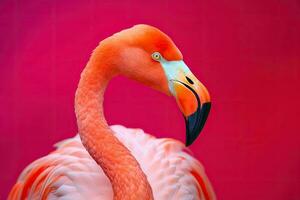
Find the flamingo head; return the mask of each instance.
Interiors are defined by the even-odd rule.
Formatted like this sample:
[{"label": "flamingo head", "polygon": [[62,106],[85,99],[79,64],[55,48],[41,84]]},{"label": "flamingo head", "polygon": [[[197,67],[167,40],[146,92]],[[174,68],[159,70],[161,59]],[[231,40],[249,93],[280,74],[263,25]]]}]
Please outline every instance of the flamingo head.
[{"label": "flamingo head", "polygon": [[148,25],[138,25],[120,32],[116,34],[112,37],[113,42],[118,50],[118,57],[120,65],[117,70],[121,73],[130,78],[136,80],[153,88],[175,97],[177,103],[184,117],[186,125],[186,146],[191,145],[199,135],[203,128],[209,113],[211,105],[210,96],[206,88],[193,74],[183,60],[183,56],[172,40],[165,34],[156,28]]}]

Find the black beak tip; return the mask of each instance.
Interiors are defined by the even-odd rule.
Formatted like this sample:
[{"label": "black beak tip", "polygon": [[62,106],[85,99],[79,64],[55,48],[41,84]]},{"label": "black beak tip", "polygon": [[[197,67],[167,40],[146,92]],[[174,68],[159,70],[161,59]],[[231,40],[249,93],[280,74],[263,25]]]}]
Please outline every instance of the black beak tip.
[{"label": "black beak tip", "polygon": [[198,137],[204,126],[206,121],[211,107],[211,103],[209,101],[208,103],[204,103],[200,108],[199,106],[196,112],[195,112],[191,115],[187,117],[185,117],[186,127],[186,146],[190,146],[196,139]]},{"label": "black beak tip", "polygon": [[187,136],[185,145],[187,146],[185,147],[188,147],[192,144],[194,140],[190,138]]}]

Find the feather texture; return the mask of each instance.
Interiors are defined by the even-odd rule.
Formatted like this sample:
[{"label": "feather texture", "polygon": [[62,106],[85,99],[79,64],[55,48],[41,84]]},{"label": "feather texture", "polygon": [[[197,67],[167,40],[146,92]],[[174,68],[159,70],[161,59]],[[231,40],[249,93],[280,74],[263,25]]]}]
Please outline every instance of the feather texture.
[{"label": "feather texture", "polygon": [[[28,199],[32,200],[37,199],[81,200],[85,199],[94,200],[94,199],[109,200],[113,199],[113,193],[111,183],[101,168],[91,157],[82,144],[78,134],[76,137],[64,140],[55,145],[57,149],[48,155],[37,160],[30,164],[22,173],[12,190],[8,199],[12,200],[21,199]],[[115,125],[110,127],[114,132],[115,136],[127,147],[139,163],[149,182],[153,191],[154,199],[159,200],[177,199],[186,200],[211,199],[215,199],[214,193],[201,164],[188,153],[188,149],[180,142],[170,138],[158,139],[145,133],[140,129],[136,129],[126,128],[120,125]]]}]

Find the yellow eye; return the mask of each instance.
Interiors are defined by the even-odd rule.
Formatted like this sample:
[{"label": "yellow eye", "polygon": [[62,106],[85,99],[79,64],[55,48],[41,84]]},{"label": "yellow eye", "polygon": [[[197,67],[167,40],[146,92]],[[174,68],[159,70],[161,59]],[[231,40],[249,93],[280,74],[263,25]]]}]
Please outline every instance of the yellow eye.
[{"label": "yellow eye", "polygon": [[154,52],[152,55],[152,60],[153,58],[156,62],[157,61],[161,60],[161,54],[158,52]]}]

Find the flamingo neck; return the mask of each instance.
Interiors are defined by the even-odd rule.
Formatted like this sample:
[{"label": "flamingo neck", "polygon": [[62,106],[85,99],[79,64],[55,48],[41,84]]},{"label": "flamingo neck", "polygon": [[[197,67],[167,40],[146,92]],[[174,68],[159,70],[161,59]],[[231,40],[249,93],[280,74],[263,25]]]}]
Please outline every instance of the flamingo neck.
[{"label": "flamingo neck", "polygon": [[102,56],[104,51],[100,44],[95,50],[81,76],[75,98],[75,109],[79,133],[83,144],[89,153],[100,166],[109,179],[112,185],[114,196],[114,200],[139,199],[144,199],[148,200],[153,199],[152,191],[145,174],[144,174],[136,160],[127,148],[114,136],[113,132],[105,120],[103,112],[103,96],[109,81],[115,74],[113,71],[114,66]]}]

